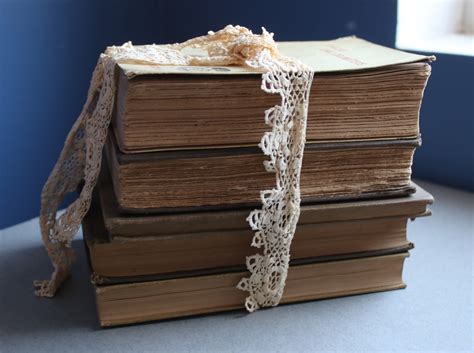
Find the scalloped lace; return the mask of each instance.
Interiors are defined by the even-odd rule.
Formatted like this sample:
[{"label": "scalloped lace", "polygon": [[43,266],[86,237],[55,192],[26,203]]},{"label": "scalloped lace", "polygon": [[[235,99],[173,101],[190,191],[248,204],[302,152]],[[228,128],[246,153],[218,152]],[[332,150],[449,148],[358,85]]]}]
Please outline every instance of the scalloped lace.
[{"label": "scalloped lace", "polygon": [[[289,264],[291,243],[300,213],[300,175],[305,143],[306,125],[309,93],[313,77],[313,70],[298,61],[279,54],[273,35],[264,29],[260,36],[243,27],[230,25],[221,30],[177,44],[164,46],[160,45],[133,46],[130,42],[118,47],[109,47],[100,57],[93,74],[86,102],[82,111],[68,135],[58,160],[42,191],[40,221],[42,239],[55,270],[49,280],[34,281],[37,296],[52,297],[69,274],[75,255],[71,247],[71,242],[90,206],[93,189],[97,181],[102,161],[102,152],[111,118],[116,91],[115,68],[117,63],[135,63],[139,64],[220,66],[240,65],[263,70],[261,89],[266,92],[280,95],[282,103],[265,111],[265,122],[272,130],[265,133],[259,145],[269,159],[263,163],[266,170],[275,173],[276,180],[274,189],[261,191],[262,208],[251,212],[247,219],[255,234],[251,245],[263,249],[262,253],[247,257],[246,263],[251,277],[242,279],[236,287],[250,293],[245,302],[246,309],[251,312],[261,307],[278,305],[283,293]],[[79,183],[83,183],[82,192],[58,219],[57,210],[66,195],[77,190]],[[206,50],[209,56],[196,56],[183,54],[190,48]]]}]

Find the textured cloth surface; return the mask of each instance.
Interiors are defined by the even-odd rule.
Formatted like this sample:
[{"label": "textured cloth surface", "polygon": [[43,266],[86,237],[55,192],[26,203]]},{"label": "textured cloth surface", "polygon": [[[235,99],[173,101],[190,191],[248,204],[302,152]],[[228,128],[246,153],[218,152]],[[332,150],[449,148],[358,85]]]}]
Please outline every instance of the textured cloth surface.
[{"label": "textured cloth surface", "polygon": [[[109,47],[100,57],[93,74],[85,105],[67,137],[65,145],[55,166],[42,191],[40,221],[42,239],[55,270],[49,280],[34,281],[37,296],[52,297],[70,273],[70,266],[76,258],[70,244],[90,206],[93,191],[101,168],[102,152],[107,135],[115,100],[116,84],[115,70],[118,63],[165,65],[236,65],[263,70],[261,89],[268,93],[277,94],[281,97],[281,103],[265,110],[265,122],[272,130],[265,133],[259,145],[268,159],[264,164],[266,171],[275,173],[276,181],[273,189],[261,191],[262,208],[252,212],[248,218],[251,228],[256,232],[251,245],[262,249],[262,253],[247,257],[246,262],[251,277],[242,279],[237,287],[250,293],[245,302],[247,310],[251,312],[261,307],[278,305],[283,294],[290,258],[290,248],[300,211],[300,176],[305,143],[309,93],[313,77],[313,70],[296,60],[280,55],[272,34],[263,29],[260,36],[243,27],[230,25],[221,30],[174,45],[158,45],[134,46],[130,43]],[[66,195],[75,191],[82,181],[84,182],[79,196],[66,210],[63,214],[57,217],[57,209]],[[196,55],[197,50],[207,55]]]},{"label": "textured cloth surface", "polygon": [[314,352],[325,351],[370,352],[422,352],[426,351],[441,352],[472,351],[472,294],[473,228],[474,198],[472,194],[444,187],[416,181],[435,196],[436,202],[433,206],[433,216],[416,220],[409,224],[409,238],[417,245],[405,263],[404,279],[409,286],[403,290],[280,306],[271,310],[262,310],[252,315],[246,315],[244,310],[227,313],[107,329],[99,328],[92,288],[88,280],[89,274],[83,245],[80,239],[73,242],[73,247],[78,253],[78,260],[73,267],[74,275],[66,282],[53,301],[34,297],[31,293],[31,281],[51,268],[41,244],[37,219],[0,232],[0,277],[2,284],[0,291],[0,353],[125,352],[219,352]]}]

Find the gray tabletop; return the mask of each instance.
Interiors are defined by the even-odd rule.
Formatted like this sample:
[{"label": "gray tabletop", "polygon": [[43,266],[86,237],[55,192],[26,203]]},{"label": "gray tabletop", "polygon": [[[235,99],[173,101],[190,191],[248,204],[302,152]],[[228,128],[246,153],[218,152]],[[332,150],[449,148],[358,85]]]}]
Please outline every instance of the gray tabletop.
[{"label": "gray tabletop", "polygon": [[33,296],[32,280],[45,278],[52,269],[42,248],[37,219],[0,231],[0,352],[156,352],[249,352],[380,351],[473,351],[473,230],[474,198],[472,194],[432,184],[418,182],[436,197],[432,217],[418,219],[409,225],[409,238],[417,245],[405,264],[404,280],[409,286],[402,290],[288,305],[249,314],[242,311],[107,329],[101,329],[98,324],[93,294],[88,277],[88,270],[82,242],[79,235],[73,244],[79,258],[73,269],[73,275],[54,299],[41,299]]}]

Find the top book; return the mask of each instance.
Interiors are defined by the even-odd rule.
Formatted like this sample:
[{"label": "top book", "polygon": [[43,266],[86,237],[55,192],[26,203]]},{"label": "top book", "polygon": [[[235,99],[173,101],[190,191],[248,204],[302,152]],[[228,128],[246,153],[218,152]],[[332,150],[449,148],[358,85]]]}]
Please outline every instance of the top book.
[{"label": "top book", "polygon": [[[125,153],[135,153],[168,149],[186,149],[246,146],[257,144],[264,132],[270,129],[264,122],[264,111],[279,103],[280,96],[266,93],[261,90],[261,72],[243,67],[209,67],[118,64],[119,80],[113,123],[118,146]],[[296,58],[313,68],[316,72],[310,95],[307,132],[307,142],[356,140],[382,140],[412,138],[419,136],[419,112],[424,89],[431,72],[429,63],[434,57],[411,54],[377,45],[355,37],[348,37],[329,41],[293,42],[279,42],[278,47],[282,54]]]}]

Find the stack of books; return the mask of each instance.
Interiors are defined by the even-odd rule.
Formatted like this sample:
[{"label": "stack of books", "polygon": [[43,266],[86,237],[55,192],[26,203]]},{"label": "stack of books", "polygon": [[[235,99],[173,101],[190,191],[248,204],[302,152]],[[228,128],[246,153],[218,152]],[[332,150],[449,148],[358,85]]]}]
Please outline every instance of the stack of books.
[{"label": "stack of books", "polygon": [[[83,223],[83,232],[88,251],[101,326],[109,326],[243,308],[246,294],[235,286],[246,275],[245,259],[259,250],[250,246],[253,234],[245,219],[252,209],[260,207],[260,191],[274,187],[275,175],[264,170],[263,162],[266,158],[257,145],[268,126],[264,124],[263,111],[279,103],[279,97],[261,91],[261,73],[240,67],[193,67],[120,64],[117,96],[112,126],[104,152],[105,156],[101,175],[91,208]],[[310,96],[306,145],[301,176],[301,213],[291,250],[291,263],[282,303],[286,303],[403,288],[402,273],[404,261],[413,245],[407,238],[407,220],[430,214],[431,195],[410,181],[413,152],[420,144],[419,113],[424,90],[430,74],[431,58],[397,51],[352,37],[324,42],[296,42],[278,43],[282,54],[298,58],[316,71]]]}]

